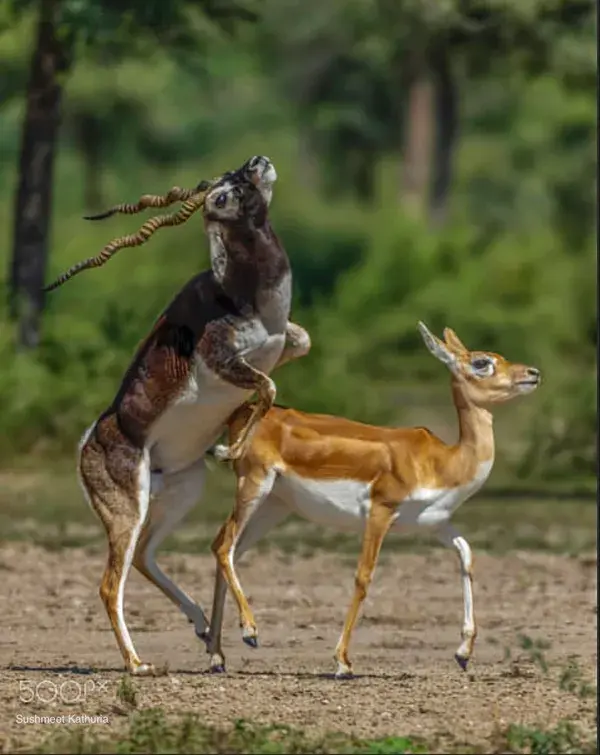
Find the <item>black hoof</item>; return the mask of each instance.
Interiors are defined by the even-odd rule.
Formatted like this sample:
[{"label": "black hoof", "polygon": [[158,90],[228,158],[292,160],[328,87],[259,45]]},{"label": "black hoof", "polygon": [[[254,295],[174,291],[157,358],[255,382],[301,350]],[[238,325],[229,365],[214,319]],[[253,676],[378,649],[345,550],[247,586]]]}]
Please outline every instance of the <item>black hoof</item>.
[{"label": "black hoof", "polygon": [[255,649],[258,647],[258,641],[257,637],[253,636],[248,636],[250,637],[244,637],[242,638],[244,643],[248,646]]},{"label": "black hoof", "polygon": [[209,633],[208,631],[202,632],[195,631],[197,638],[206,644],[208,644],[211,638]]},{"label": "black hoof", "polygon": [[222,674],[226,673],[226,670],[225,665],[222,664],[217,666],[212,666],[210,669],[210,673],[213,674]]},{"label": "black hoof", "polygon": [[469,658],[465,658],[456,654],[455,655],[455,659],[456,661],[463,671],[467,671],[468,659]]},{"label": "black hoof", "polygon": [[351,672],[345,672],[347,673],[335,674],[335,680],[342,681],[346,681],[354,679],[354,674]]}]

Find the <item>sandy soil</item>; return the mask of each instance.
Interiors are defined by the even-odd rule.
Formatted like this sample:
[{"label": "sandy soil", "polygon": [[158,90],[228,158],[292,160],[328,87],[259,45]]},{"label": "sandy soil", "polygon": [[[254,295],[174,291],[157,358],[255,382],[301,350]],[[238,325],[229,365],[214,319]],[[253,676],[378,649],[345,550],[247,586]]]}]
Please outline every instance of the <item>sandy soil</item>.
[{"label": "sandy soil", "polygon": [[[342,731],[366,737],[417,734],[436,742],[468,742],[485,752],[496,728],[513,722],[548,727],[568,717],[590,733],[595,729],[596,699],[561,690],[558,679],[570,656],[576,659],[588,682],[596,685],[596,566],[594,560],[525,552],[499,557],[477,555],[475,604],[480,632],[471,668],[464,674],[452,659],[459,642],[462,602],[457,562],[451,552],[433,551],[429,554],[391,554],[380,563],[350,648],[357,678],[346,683],[331,679],[333,652],[353,586],[353,560],[333,554],[319,554],[309,559],[291,558],[276,552],[249,554],[240,566],[240,577],[253,606],[260,630],[260,648],[254,651],[242,644],[233,604],[228,601],[224,639],[228,675],[206,675],[208,657],[189,624],[152,585],[136,574],[131,576],[126,602],[128,624],[141,657],[158,665],[169,664],[169,676],[135,680],[139,707],[162,706],[170,712],[194,711],[211,724],[224,725],[239,717],[262,723],[285,723],[311,731]],[[48,735],[50,726],[22,724],[19,716],[71,714],[107,715],[112,726],[123,725],[115,694],[122,673],[120,656],[97,591],[104,560],[103,552],[76,549],[53,553],[20,542],[0,546],[2,636],[0,642],[0,747],[6,751]],[[169,555],[161,559],[166,571],[210,611],[214,566],[211,556]],[[551,644],[543,652],[550,668],[546,674],[519,645],[519,632]]]}]

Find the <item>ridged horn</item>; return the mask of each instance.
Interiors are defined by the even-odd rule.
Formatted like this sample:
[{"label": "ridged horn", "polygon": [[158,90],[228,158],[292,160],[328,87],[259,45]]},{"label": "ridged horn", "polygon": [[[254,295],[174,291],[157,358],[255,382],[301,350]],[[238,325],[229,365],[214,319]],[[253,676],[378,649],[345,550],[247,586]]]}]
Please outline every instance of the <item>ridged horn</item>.
[{"label": "ridged horn", "polygon": [[176,212],[161,216],[156,216],[147,220],[136,233],[123,236],[115,239],[105,246],[101,252],[96,256],[80,262],[70,268],[52,283],[44,288],[45,293],[54,290],[76,275],[84,270],[102,266],[118,251],[123,248],[142,246],[160,227],[181,225],[189,219],[204,203],[205,192],[194,192],[188,200],[184,201],[180,209]]},{"label": "ridged horn", "polygon": [[164,208],[178,201],[185,201],[189,199],[197,193],[198,189],[184,189],[180,187],[174,186],[164,195],[156,195],[148,194],[141,196],[137,203],[124,203],[118,204],[103,212],[94,215],[84,216],[84,219],[93,221],[105,219],[116,214],[122,214],[131,215],[136,214],[148,208]]}]

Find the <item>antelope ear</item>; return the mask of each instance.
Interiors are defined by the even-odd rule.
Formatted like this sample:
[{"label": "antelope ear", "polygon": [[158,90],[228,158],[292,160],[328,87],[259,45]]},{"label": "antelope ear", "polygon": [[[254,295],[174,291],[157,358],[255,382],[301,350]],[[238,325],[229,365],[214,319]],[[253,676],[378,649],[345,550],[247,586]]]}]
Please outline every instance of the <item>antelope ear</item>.
[{"label": "antelope ear", "polygon": [[429,351],[438,359],[449,367],[453,372],[456,365],[456,358],[443,342],[430,332],[426,325],[420,321],[418,323],[418,328]]},{"label": "antelope ear", "polygon": [[445,328],[443,333],[446,344],[453,350],[457,352],[463,352],[465,353],[469,351],[465,346],[460,340],[456,334],[453,330],[449,328]]}]

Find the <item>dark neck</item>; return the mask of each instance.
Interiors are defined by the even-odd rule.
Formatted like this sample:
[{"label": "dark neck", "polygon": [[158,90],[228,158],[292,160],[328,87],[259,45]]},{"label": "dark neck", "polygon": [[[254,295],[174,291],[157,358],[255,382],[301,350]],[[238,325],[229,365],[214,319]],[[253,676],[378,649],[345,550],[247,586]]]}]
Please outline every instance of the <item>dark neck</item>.
[{"label": "dark neck", "polygon": [[259,225],[252,222],[224,224],[221,237],[226,255],[226,264],[224,274],[220,281],[225,291],[235,300],[253,300],[258,292],[276,288],[282,281],[291,274],[289,259],[283,247],[275,233],[268,219],[264,217],[264,222]]}]

